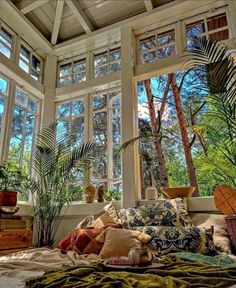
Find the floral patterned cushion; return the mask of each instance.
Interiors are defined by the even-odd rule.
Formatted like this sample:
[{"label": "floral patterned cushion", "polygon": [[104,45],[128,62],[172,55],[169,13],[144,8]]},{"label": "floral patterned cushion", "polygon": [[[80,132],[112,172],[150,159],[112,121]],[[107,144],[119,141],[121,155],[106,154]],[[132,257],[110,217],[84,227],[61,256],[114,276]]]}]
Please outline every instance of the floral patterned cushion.
[{"label": "floral patterned cushion", "polygon": [[161,226],[157,227],[153,226],[149,226],[145,227],[136,227],[135,230],[142,231],[146,233],[151,236],[151,240],[146,244],[148,248],[155,251],[158,256],[166,254],[172,252],[186,251],[190,252],[206,254],[210,254],[214,252],[213,232],[213,227],[209,228],[199,228],[194,226],[190,227],[171,227]]},{"label": "floral patterned cushion", "polygon": [[179,198],[174,199],[167,199],[161,202],[141,206],[132,208],[125,209],[121,209],[118,213],[122,224],[124,228],[130,229],[135,227],[144,226],[174,226],[178,227],[183,226],[192,226],[192,222],[189,216],[184,204],[183,199]]}]

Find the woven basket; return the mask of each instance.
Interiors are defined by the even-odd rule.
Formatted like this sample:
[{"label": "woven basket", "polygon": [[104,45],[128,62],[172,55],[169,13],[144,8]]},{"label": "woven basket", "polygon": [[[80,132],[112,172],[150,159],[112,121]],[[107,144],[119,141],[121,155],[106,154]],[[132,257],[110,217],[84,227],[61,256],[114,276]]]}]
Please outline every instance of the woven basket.
[{"label": "woven basket", "polygon": [[223,214],[228,215],[236,214],[236,189],[233,188],[227,185],[217,185],[217,186],[214,193],[214,198],[216,207],[220,210]]},{"label": "woven basket", "polygon": [[232,250],[232,251],[235,255],[236,251],[236,215],[234,214],[235,215],[230,215],[225,217],[225,219],[227,230],[228,233],[230,238],[232,247],[231,246]]}]

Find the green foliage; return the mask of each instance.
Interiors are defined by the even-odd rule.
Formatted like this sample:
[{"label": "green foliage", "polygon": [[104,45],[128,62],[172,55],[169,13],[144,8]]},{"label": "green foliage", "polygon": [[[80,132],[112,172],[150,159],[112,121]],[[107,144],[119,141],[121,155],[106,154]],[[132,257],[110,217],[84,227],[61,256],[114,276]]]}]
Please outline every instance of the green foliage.
[{"label": "green foliage", "polygon": [[92,153],[95,149],[95,143],[85,143],[79,147],[75,147],[73,136],[69,137],[67,133],[63,133],[57,134],[57,123],[53,122],[48,127],[43,129],[41,133],[37,135],[35,150],[33,161],[34,176],[31,181],[31,190],[33,197],[35,224],[36,235],[35,233],[34,245],[38,247],[46,245],[52,246],[53,240],[61,220],[56,216],[60,214],[64,205],[69,204],[76,196],[77,189],[69,189],[70,185],[70,182],[74,180],[73,173],[80,171],[87,167],[87,162],[92,161],[93,157]]},{"label": "green foliage", "polygon": [[9,161],[5,161],[0,164],[0,189],[4,191],[16,191],[21,193],[25,193],[26,190],[29,185],[29,180],[25,173],[15,164]]},{"label": "green foliage", "polygon": [[104,195],[104,199],[109,202],[110,201],[116,201],[121,200],[121,193],[120,191],[112,190],[111,191],[107,191]]}]

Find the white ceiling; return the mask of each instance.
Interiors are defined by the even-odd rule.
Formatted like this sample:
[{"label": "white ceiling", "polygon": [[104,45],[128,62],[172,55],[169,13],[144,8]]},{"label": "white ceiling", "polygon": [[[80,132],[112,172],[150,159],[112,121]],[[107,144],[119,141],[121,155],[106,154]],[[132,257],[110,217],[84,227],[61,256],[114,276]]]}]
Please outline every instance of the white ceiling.
[{"label": "white ceiling", "polygon": [[10,0],[28,19],[41,33],[46,39],[50,41],[53,45],[61,43],[72,38],[81,36],[109,25],[142,13],[149,11],[173,1],[175,0]]}]

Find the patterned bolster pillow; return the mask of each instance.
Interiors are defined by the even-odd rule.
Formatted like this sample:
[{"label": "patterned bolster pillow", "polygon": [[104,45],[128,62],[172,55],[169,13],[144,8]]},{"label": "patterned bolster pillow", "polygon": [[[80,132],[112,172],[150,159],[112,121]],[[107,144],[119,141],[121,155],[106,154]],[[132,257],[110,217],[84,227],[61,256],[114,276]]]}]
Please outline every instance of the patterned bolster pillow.
[{"label": "patterned bolster pillow", "polygon": [[135,230],[143,231],[144,232],[151,236],[151,240],[147,244],[148,248],[155,251],[158,255],[164,255],[172,252],[176,252],[185,251],[198,253],[205,254],[210,254],[215,252],[213,238],[213,234],[214,230],[213,227],[209,228],[201,228],[192,226],[190,227],[185,227],[157,226],[147,226],[145,227],[136,227]]}]

